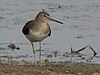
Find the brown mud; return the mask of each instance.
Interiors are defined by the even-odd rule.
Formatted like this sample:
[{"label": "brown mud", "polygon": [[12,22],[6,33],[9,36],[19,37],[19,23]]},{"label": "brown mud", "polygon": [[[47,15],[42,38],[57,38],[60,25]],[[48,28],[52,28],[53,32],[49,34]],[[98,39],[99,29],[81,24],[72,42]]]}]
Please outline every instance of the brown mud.
[{"label": "brown mud", "polygon": [[74,63],[66,62],[58,62],[60,63],[52,62],[48,62],[42,65],[40,65],[38,64],[37,66],[32,63],[26,62],[15,62],[11,63],[5,62],[7,63],[0,63],[0,75],[100,75],[100,64],[83,63],[79,63],[73,62]]}]

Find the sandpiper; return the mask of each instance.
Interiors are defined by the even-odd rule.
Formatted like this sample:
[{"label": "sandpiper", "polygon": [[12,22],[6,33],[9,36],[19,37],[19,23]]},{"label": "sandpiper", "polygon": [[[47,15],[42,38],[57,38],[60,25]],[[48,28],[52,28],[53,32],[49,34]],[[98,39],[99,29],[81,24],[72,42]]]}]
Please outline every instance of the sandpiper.
[{"label": "sandpiper", "polygon": [[35,20],[28,21],[25,25],[22,30],[23,33],[30,42],[31,42],[33,50],[34,57],[34,61],[36,64],[36,59],[34,47],[33,42],[39,42],[39,50],[40,50],[39,54],[39,58],[41,61],[41,41],[45,39],[46,38],[51,35],[51,30],[49,25],[48,22],[50,20],[57,22],[61,24],[64,24],[61,22],[56,20],[51,18],[51,17],[47,12],[43,11],[42,11],[38,13],[35,19]]}]

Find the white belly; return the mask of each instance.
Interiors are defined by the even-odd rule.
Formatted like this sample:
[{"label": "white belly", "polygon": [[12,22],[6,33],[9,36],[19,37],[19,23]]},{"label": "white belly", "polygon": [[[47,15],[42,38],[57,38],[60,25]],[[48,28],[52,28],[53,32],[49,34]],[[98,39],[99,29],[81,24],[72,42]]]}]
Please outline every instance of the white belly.
[{"label": "white belly", "polygon": [[31,32],[27,35],[25,35],[27,39],[29,39],[30,42],[39,42],[46,38],[46,36],[47,38],[49,33],[47,34],[40,32],[35,32],[29,31]]}]

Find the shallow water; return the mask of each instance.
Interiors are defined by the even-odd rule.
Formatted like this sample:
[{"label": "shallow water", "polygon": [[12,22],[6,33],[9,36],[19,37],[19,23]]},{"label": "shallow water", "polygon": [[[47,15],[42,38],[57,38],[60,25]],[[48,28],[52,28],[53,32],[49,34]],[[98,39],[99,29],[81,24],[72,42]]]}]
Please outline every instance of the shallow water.
[{"label": "shallow water", "polygon": [[[89,44],[90,45],[94,48],[97,53],[96,58],[95,56],[91,62],[96,63],[100,63],[100,45],[100,40],[99,42],[100,36],[100,0],[33,0],[19,0],[21,1],[15,0],[2,0],[4,1],[0,1],[0,57],[1,55],[0,59],[7,59],[7,55],[11,57],[14,60],[23,60],[32,61],[34,60],[33,57],[31,45],[30,43],[21,32],[22,27],[24,26],[27,21],[34,19],[37,13],[43,9],[44,9],[55,19],[62,21],[65,24],[61,25],[53,22],[49,22],[50,26],[51,26],[52,32],[51,37],[49,37],[42,42],[42,58],[45,59],[47,58],[48,59],[52,61],[68,61],[72,58],[70,56],[66,54],[66,52],[70,53],[70,51],[71,47],[76,50],[81,48]],[[11,51],[12,50],[7,47],[11,41],[12,42],[15,41],[17,42],[17,46],[20,47],[20,50],[15,50],[15,53]],[[87,49],[83,51],[83,55],[84,53],[87,59],[89,57],[93,54],[90,49]],[[76,56],[77,57],[73,57],[73,61],[80,62],[86,62],[80,58]],[[55,52],[56,50],[58,53],[57,57],[56,58],[52,52]],[[35,43],[35,49],[38,50],[38,44],[39,43]],[[36,51],[38,57],[38,51],[37,52]]]}]

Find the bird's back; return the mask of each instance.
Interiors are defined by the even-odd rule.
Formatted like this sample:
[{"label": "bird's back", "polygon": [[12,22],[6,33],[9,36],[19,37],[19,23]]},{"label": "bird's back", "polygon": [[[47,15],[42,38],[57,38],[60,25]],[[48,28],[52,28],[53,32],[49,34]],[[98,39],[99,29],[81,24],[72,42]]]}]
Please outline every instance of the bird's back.
[{"label": "bird's back", "polygon": [[34,20],[30,20],[32,21],[28,21],[23,28],[22,31],[24,35],[28,35],[29,33],[30,26],[33,25]]},{"label": "bird's back", "polygon": [[50,26],[47,24],[48,23],[44,24],[40,22],[36,22],[35,20],[30,20],[32,21],[28,21],[25,25],[22,30],[23,34],[31,41],[36,42],[41,41],[47,37],[51,35],[51,31]]},{"label": "bird's back", "polygon": [[24,35],[28,35],[30,30],[30,29],[36,32],[42,31],[41,32],[43,31],[45,33],[49,33],[48,36],[52,35],[51,34],[51,30],[49,25],[48,24],[44,25],[40,23],[35,22],[35,20],[30,20],[32,21],[28,21],[23,28],[22,31]]}]

